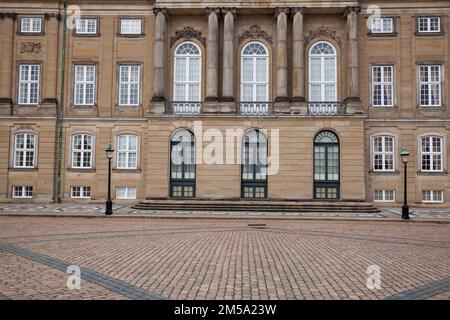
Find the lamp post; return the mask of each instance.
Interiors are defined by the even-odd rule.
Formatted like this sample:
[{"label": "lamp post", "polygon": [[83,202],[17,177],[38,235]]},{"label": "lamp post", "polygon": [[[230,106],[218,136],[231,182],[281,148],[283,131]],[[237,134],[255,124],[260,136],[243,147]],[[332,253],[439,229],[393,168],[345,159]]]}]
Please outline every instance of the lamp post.
[{"label": "lamp post", "polygon": [[111,160],[113,156],[114,151],[112,147],[111,143],[109,143],[105,151],[108,159],[108,197],[106,203],[106,209],[105,213],[106,215],[110,215],[113,213],[112,209],[111,190]]},{"label": "lamp post", "polygon": [[402,147],[401,150],[400,154],[402,161],[404,165],[404,202],[402,208],[402,219],[409,219],[409,208],[407,202],[407,165],[408,161],[409,151],[407,147]]}]

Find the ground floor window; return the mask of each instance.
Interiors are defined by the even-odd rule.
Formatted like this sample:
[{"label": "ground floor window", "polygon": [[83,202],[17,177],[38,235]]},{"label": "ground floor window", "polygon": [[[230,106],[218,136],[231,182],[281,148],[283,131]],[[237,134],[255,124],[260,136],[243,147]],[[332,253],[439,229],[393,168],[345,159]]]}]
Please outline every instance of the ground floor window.
[{"label": "ground floor window", "polygon": [[32,198],[33,194],[33,187],[31,186],[13,186],[13,198]]},{"label": "ground floor window", "polygon": [[441,190],[423,190],[422,193],[422,202],[427,203],[443,203],[443,191]]},{"label": "ground floor window", "polygon": [[374,201],[385,202],[394,202],[395,200],[395,190],[379,189],[381,190],[375,190],[374,193]]},{"label": "ground floor window", "polygon": [[136,187],[121,186],[116,188],[116,199],[136,199]]},{"label": "ground floor window", "polygon": [[91,187],[89,186],[72,186],[71,189],[71,198],[90,198],[91,196]]},{"label": "ground floor window", "polygon": [[176,131],[172,136],[171,141],[170,166],[170,197],[179,198],[190,198],[195,197],[195,182],[196,170],[195,147],[195,139],[193,133],[185,129]]}]

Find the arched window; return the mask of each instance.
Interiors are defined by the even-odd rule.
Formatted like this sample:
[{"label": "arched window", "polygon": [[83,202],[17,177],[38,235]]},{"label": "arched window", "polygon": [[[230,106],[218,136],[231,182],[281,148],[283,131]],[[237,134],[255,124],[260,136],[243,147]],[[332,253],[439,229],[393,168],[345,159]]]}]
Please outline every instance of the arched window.
[{"label": "arched window", "polygon": [[339,144],[339,140],[335,133],[326,130],[318,133],[314,140],[314,199],[339,199],[340,193]]},{"label": "arched window", "polygon": [[269,58],[268,49],[262,44],[258,42],[251,42],[242,49],[241,62],[241,102],[266,102],[269,98]]},{"label": "arched window", "polygon": [[36,143],[36,135],[32,133],[17,133],[14,137],[14,168],[31,168],[35,167]]},{"label": "arched window", "polygon": [[337,100],[337,78],[336,55],[336,50],[330,43],[321,41],[312,46],[309,52],[309,101],[312,102],[333,102]]},{"label": "arched window", "polygon": [[194,42],[182,42],[175,50],[174,73],[174,89],[173,100],[179,102],[197,102],[201,101],[201,50]]},{"label": "arched window", "polygon": [[196,170],[195,147],[195,139],[193,134],[190,130],[182,129],[174,133],[171,138],[171,145],[170,160],[171,164],[170,169],[170,197],[180,197],[184,198],[189,197],[195,197],[195,178]]},{"label": "arched window", "polygon": [[137,169],[138,144],[138,136],[131,134],[122,134],[117,136],[117,169]]},{"label": "arched window", "polygon": [[89,134],[77,134],[72,136],[72,168],[83,168],[85,169],[92,168],[93,150],[93,136]]},{"label": "arched window", "polygon": [[242,155],[241,184],[241,198],[267,198],[267,138],[259,129],[252,129],[244,135],[242,143]]}]

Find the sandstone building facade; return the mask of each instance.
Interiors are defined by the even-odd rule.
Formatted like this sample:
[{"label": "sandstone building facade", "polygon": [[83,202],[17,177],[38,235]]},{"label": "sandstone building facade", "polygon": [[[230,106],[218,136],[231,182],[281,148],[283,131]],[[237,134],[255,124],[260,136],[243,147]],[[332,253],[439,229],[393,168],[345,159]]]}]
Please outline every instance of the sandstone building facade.
[{"label": "sandstone building facade", "polygon": [[[98,202],[106,199],[108,170],[105,148],[109,142],[115,151],[112,161],[112,196],[116,203],[133,203],[143,198],[250,199],[285,199],[335,201],[362,201],[391,206],[403,202],[403,166],[399,153],[404,145],[410,152],[408,167],[408,200],[416,206],[448,207],[450,203],[450,80],[450,4],[446,1],[428,1],[304,0],[277,2],[263,0],[255,1],[107,1],[31,1],[2,1],[0,11],[0,202]],[[237,142],[225,152],[214,151],[217,164],[202,158],[213,141]],[[170,156],[180,141],[187,142],[190,161],[176,163]],[[270,165],[250,161],[255,147],[259,158],[278,159],[273,175],[268,172]],[[234,131],[231,141],[226,140],[228,131]]]}]

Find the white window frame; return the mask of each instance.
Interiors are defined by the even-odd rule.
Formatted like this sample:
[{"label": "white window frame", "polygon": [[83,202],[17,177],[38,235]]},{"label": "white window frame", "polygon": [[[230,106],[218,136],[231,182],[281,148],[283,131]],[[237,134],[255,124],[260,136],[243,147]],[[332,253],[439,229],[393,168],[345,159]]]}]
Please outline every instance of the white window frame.
[{"label": "white window frame", "polygon": [[[174,57],[174,68],[173,89],[173,93],[174,101],[179,102],[197,102],[202,101],[202,86],[201,88],[202,80],[202,52],[199,46],[193,42],[189,41],[181,43],[176,47]],[[190,44],[195,46],[200,54],[178,54],[177,52],[179,48],[186,44]],[[185,68],[185,78],[182,80],[177,80],[179,71],[177,67],[177,59],[186,59]],[[198,80],[190,80],[189,81],[192,67],[191,60],[199,60],[198,66],[199,66],[198,74],[199,76]],[[198,95],[199,99],[194,101],[190,96],[190,87],[195,85],[198,91]],[[176,89],[178,85],[184,86],[184,99],[177,99]]]},{"label": "white window frame", "polygon": [[[20,20],[20,32],[23,33],[42,33],[42,21],[43,21],[42,17],[21,17]],[[24,22],[25,20],[29,20],[29,24],[28,24],[30,28],[29,30],[24,30],[25,26],[24,27]],[[34,27],[34,23],[35,21],[39,21],[39,28],[35,30],[33,29]]]},{"label": "white window frame", "polygon": [[[335,102],[333,101],[328,101],[325,98],[325,89],[326,85],[334,85],[334,93],[335,101],[337,101],[337,75],[338,71],[337,66],[337,53],[336,49],[334,45],[327,41],[319,41],[314,43],[309,50],[308,59],[308,72],[309,76],[308,93],[308,97],[310,102]],[[334,62],[334,80],[329,81],[325,81],[325,58],[333,58]],[[320,69],[321,73],[320,77],[321,81],[312,81],[312,58],[320,58]],[[324,43],[331,46],[334,50],[334,54],[311,54],[314,47],[322,43]],[[312,84],[320,85],[320,97],[321,95],[320,101],[311,101],[312,93]]]},{"label": "white window frame", "polygon": [[[420,142],[419,140],[420,148],[420,167],[422,172],[443,172],[444,168],[444,137],[437,135],[425,135],[420,137]],[[438,138],[440,142],[440,152],[434,151],[433,150],[433,138]],[[430,157],[430,169],[424,169],[423,160],[425,155],[429,155]],[[440,157],[440,168],[436,169],[434,165],[433,164],[433,160],[434,156],[436,156]],[[429,145],[430,143],[430,151],[426,152],[423,149],[423,140],[427,138]]]},{"label": "white window frame", "polygon": [[[19,64],[18,87],[18,105],[36,105],[39,103],[40,89],[40,80],[41,68],[40,64]],[[31,79],[32,75],[32,71],[37,67],[37,79]],[[34,97],[31,96],[31,90],[32,86],[36,86],[36,96]],[[26,79],[22,78],[22,70],[26,67],[29,69],[26,73]],[[26,95],[24,96],[21,89],[23,86],[26,91]]]},{"label": "white window frame", "polygon": [[[96,90],[96,66],[92,64],[88,64],[84,65],[80,64],[76,64],[74,70],[74,80],[73,101],[74,105],[81,106],[91,106],[95,104]],[[87,72],[88,68],[93,68],[93,80],[87,80]],[[92,86],[92,98],[88,100],[87,91],[88,86]],[[77,79],[78,69],[82,69],[82,80]],[[78,91],[78,86],[82,87],[81,88],[81,101],[79,100],[77,95]]]},{"label": "white window frame", "polygon": [[[444,201],[444,195],[443,190],[439,190],[425,189],[427,190],[422,190],[422,203],[443,203]],[[429,200],[424,199],[424,195],[425,193],[429,193]],[[439,193],[441,197],[441,200],[436,200],[436,193]]]},{"label": "white window frame", "polygon": [[[119,89],[118,100],[118,105],[123,106],[140,106],[140,102],[141,70],[141,65],[137,64],[125,64],[123,65],[119,65],[119,75],[118,73],[119,81],[119,86],[118,91]],[[131,100],[132,86],[137,84],[137,89],[136,96],[137,94],[137,99],[136,103],[132,103]],[[137,77],[137,81],[132,81],[130,75],[133,68],[137,68],[138,72]],[[122,86],[126,86],[127,95],[125,101],[122,101],[123,96],[122,95],[122,89],[121,91]],[[122,81],[122,72],[127,72],[128,81]]]},{"label": "white window frame", "polygon": [[[99,32],[97,32],[98,28],[98,19],[96,18],[77,18],[76,21],[75,34],[80,35],[95,35]],[[90,22],[94,22],[94,31],[90,31],[89,28],[89,23],[92,23]]]},{"label": "white window frame", "polygon": [[[384,34],[393,33],[394,31],[394,19],[391,17],[371,17],[371,33],[378,34]],[[386,21],[389,20],[391,29],[390,30],[386,30],[385,28],[384,21]],[[379,21],[380,26],[380,30],[375,30],[376,25],[375,24]]]},{"label": "white window frame", "polygon": [[[117,137],[117,146],[116,165],[117,169],[136,169],[138,168],[139,146],[139,136],[135,134],[130,134],[127,133],[123,134],[119,134]],[[120,137],[125,137],[126,141],[126,149],[121,150],[119,141]],[[135,136],[136,140],[136,150],[130,149],[130,138]],[[135,166],[130,166],[130,155],[135,153],[136,157],[136,161]],[[125,166],[120,166],[119,163],[120,154],[124,154],[125,156]]]},{"label": "white window frame", "polygon": [[[90,199],[91,197],[91,187],[89,186],[71,186],[70,195],[71,198],[76,199]],[[74,195],[74,192],[77,190],[75,189],[80,189],[76,192],[80,194],[78,195],[80,196]]]},{"label": "white window frame", "polygon": [[[433,16],[425,17],[422,16],[417,18],[417,31],[420,33],[437,33],[441,32],[441,17],[437,16]],[[433,19],[437,19],[438,24],[438,29],[436,30],[431,30],[431,20]],[[421,20],[425,20],[426,22],[426,29],[422,29],[421,31]]]},{"label": "white window frame", "polygon": [[[141,18],[121,18],[120,21],[120,35],[141,35],[142,33],[142,24],[143,22]],[[139,29],[137,30],[133,30],[133,28],[137,26],[133,25],[133,24],[137,22],[139,23],[138,25]],[[124,23],[130,23],[130,26],[124,26]]]},{"label": "white window frame", "polygon": [[[429,64],[425,65],[418,65],[418,78],[419,86],[418,91],[419,105],[422,107],[438,107],[442,106],[442,65],[436,64]],[[432,87],[438,85],[439,98],[437,104],[431,104]],[[424,105],[422,102],[422,86],[427,84],[428,88],[428,99]],[[436,68],[437,66],[439,74],[439,78],[436,82],[431,80],[431,76],[432,68]],[[428,77],[428,81],[423,81],[421,76],[422,70],[426,70]]]},{"label": "white window frame", "polygon": [[[377,107],[394,107],[394,67],[391,65],[372,65],[372,90],[371,94],[372,98],[372,106]],[[376,85],[381,86],[381,104],[375,104],[375,89]],[[386,87],[389,86],[391,90],[391,104],[384,103],[384,99],[386,92]],[[381,82],[375,82],[375,76],[374,76],[376,68],[380,68]],[[390,69],[391,75],[391,81],[386,81],[386,76],[387,69]]]},{"label": "white window frame", "polygon": [[[269,69],[270,66],[269,61],[269,51],[267,47],[262,42],[253,41],[248,43],[242,48],[241,53],[241,57],[240,66],[241,70],[240,101],[243,102],[265,102],[269,101],[269,85],[270,81],[269,76],[270,76]],[[257,60],[262,58],[266,59],[265,60],[265,66],[266,70],[265,79],[258,82],[256,72]],[[262,46],[265,50],[266,54],[244,54],[245,49],[250,45],[255,43]],[[252,68],[252,81],[245,81],[244,72],[244,59],[248,59],[251,58]],[[252,101],[248,101],[244,99],[244,85],[252,85],[252,91],[253,89],[252,97],[253,97]],[[263,85],[265,86],[265,99],[258,99],[257,94],[257,87]]]},{"label": "white window frame", "polygon": [[[396,147],[395,138],[394,136],[385,134],[382,135],[378,134],[380,135],[373,136],[372,139],[372,168],[374,172],[391,172],[395,171],[396,167],[396,156],[395,158],[396,152],[395,153]],[[377,155],[381,155],[382,161],[382,169],[376,169],[375,166],[375,156]],[[388,155],[392,155],[392,169],[386,168],[386,156]],[[375,140],[381,138],[382,151],[376,151],[375,146]],[[386,142],[387,138],[392,139],[392,151],[386,151]]]},{"label": "white window frame", "polygon": [[[86,133],[78,133],[72,135],[71,148],[71,168],[76,169],[93,169],[94,153],[95,143],[94,139],[94,135]],[[75,138],[75,137],[80,136],[81,136],[81,149],[76,149],[74,148]],[[84,142],[88,136],[89,137],[91,138],[91,149],[84,149]],[[75,163],[75,153],[79,153],[77,152],[81,153],[81,159],[80,166],[76,166]],[[90,164],[89,166],[85,165],[84,158],[85,153],[90,155]]]},{"label": "white window frame", "polygon": [[[396,200],[396,193],[394,189],[375,189],[374,192],[374,202],[395,202]],[[382,199],[377,199],[376,197],[376,193],[381,191]],[[388,192],[392,192],[392,199],[387,199],[387,197],[386,196]]]},{"label": "white window frame", "polygon": [[[15,198],[29,198],[27,199],[33,198],[33,186],[13,186],[12,189],[12,197]],[[20,188],[21,192],[20,190],[20,195],[16,195],[16,187],[17,188]],[[27,188],[31,190],[31,195],[26,195],[27,193]],[[19,189],[17,189],[18,191]]]},{"label": "white window frame", "polygon": [[[14,145],[13,166],[15,168],[35,168],[36,164],[37,136],[35,133],[27,132],[19,132],[14,135],[14,142],[13,140]],[[17,148],[17,140],[19,135],[23,135],[24,143],[24,148]],[[33,136],[33,148],[27,148],[27,140],[29,136]],[[28,154],[32,154],[33,161],[32,165],[26,165],[26,160]],[[17,161],[18,160],[17,155],[18,153],[22,154],[18,157],[22,160],[23,164],[24,165],[20,165]]]},{"label": "white window frame", "polygon": [[[134,186],[117,186],[116,189],[116,199],[125,199],[123,200],[136,199],[137,197],[137,188]],[[125,191],[125,196],[119,196],[119,189],[124,189]],[[130,190],[134,190],[134,196],[130,196]]]}]

